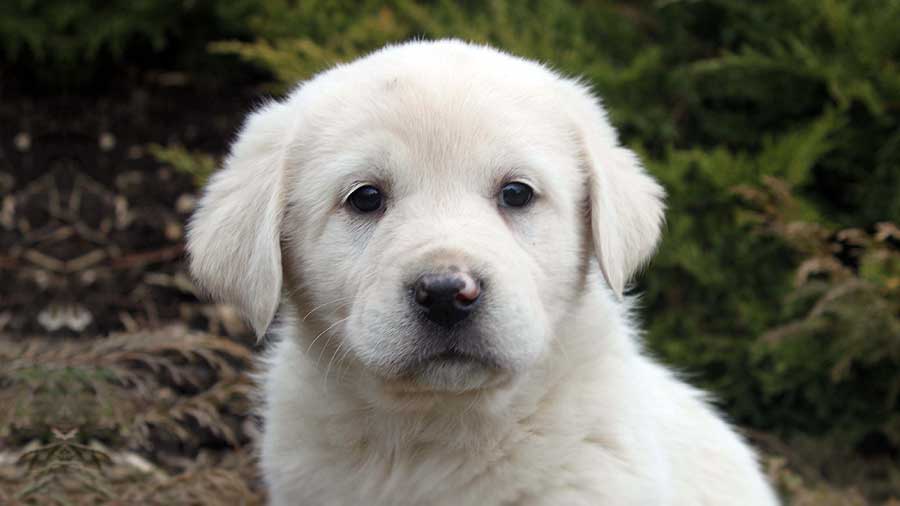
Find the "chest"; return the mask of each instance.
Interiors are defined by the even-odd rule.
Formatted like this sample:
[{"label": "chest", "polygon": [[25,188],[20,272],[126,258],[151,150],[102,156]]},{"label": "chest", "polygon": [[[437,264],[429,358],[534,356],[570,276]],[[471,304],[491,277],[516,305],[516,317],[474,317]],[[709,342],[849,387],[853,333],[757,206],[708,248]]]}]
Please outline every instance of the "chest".
[{"label": "chest", "polygon": [[279,504],[464,505],[625,504],[659,504],[658,497],[647,484],[653,482],[641,470],[589,438],[564,438],[522,433],[514,435],[496,446],[477,450],[452,448],[437,443],[417,445],[390,451],[363,446],[338,452],[324,448],[308,448],[303,453],[302,464],[296,466],[294,476],[272,489],[275,494],[279,489],[296,502],[273,502]]}]

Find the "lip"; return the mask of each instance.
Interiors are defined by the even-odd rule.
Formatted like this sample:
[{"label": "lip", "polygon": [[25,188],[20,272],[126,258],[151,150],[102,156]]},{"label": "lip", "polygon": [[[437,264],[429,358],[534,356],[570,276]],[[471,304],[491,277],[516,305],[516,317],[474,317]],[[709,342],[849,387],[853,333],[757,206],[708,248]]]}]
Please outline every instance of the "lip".
[{"label": "lip", "polygon": [[457,350],[459,349],[451,349],[428,355],[421,357],[411,369],[416,371],[430,366],[441,365],[452,365],[456,364],[463,365],[469,364],[490,369],[500,369],[499,365],[488,357],[478,354]]},{"label": "lip", "polygon": [[429,357],[425,358],[423,362],[484,362],[484,360],[473,355],[455,350],[448,350]]}]

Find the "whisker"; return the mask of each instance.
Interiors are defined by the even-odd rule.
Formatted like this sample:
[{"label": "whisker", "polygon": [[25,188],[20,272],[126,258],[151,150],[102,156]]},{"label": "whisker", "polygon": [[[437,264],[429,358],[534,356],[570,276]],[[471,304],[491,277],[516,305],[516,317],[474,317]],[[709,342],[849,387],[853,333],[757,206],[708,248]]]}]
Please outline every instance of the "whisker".
[{"label": "whisker", "polygon": [[334,334],[329,334],[325,342],[321,348],[315,364],[316,367],[318,368],[324,355],[324,352],[327,348],[334,336]]},{"label": "whisker", "polygon": [[344,346],[344,341],[341,341],[335,349],[329,362],[326,368],[324,376],[324,389],[327,395],[328,389],[328,385],[329,373],[333,364],[334,360],[338,353]]},{"label": "whisker", "polygon": [[336,366],[337,366],[339,375],[338,382],[341,383],[343,382],[345,375],[349,369],[350,363],[345,361],[352,350],[348,345],[344,350],[340,357],[338,359]]},{"label": "whisker", "polygon": [[309,317],[311,315],[315,312],[327,306],[338,302],[345,301],[353,297],[342,297],[337,299],[327,302],[315,307],[304,316],[301,321],[306,321]]},{"label": "whisker", "polygon": [[333,323],[328,327],[316,336],[307,348],[306,353],[308,354],[311,350],[320,337],[339,324],[351,318],[348,316],[338,320]]}]

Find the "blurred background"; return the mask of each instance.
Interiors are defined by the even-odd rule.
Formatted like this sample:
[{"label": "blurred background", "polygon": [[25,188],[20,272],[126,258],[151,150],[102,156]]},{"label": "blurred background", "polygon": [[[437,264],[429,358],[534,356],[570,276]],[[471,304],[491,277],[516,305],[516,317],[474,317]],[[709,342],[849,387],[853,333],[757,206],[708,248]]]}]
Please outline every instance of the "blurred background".
[{"label": "blurred background", "polygon": [[394,41],[453,37],[482,42],[547,63],[565,74],[584,76],[604,99],[612,121],[669,192],[669,214],[660,251],[637,285],[649,352],[714,393],[720,408],[764,454],[763,465],[790,505],[899,505],[900,489],[900,0],[419,1],[159,0],[4,0],[0,13],[0,504],[261,504],[265,497],[254,469],[252,444],[258,433],[248,400],[253,357],[263,349],[231,308],[199,300],[183,264],[184,227],[204,179],[216,168],[247,112],[316,72]]}]

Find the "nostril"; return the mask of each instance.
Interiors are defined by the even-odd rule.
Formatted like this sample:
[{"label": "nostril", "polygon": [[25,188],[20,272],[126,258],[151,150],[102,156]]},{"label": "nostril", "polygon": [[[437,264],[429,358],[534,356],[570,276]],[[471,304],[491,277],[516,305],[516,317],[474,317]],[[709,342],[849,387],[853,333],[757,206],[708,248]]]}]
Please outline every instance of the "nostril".
[{"label": "nostril", "polygon": [[415,299],[418,304],[424,306],[429,306],[431,302],[431,298],[428,290],[425,284],[420,281],[416,283],[414,290],[415,290]]}]

